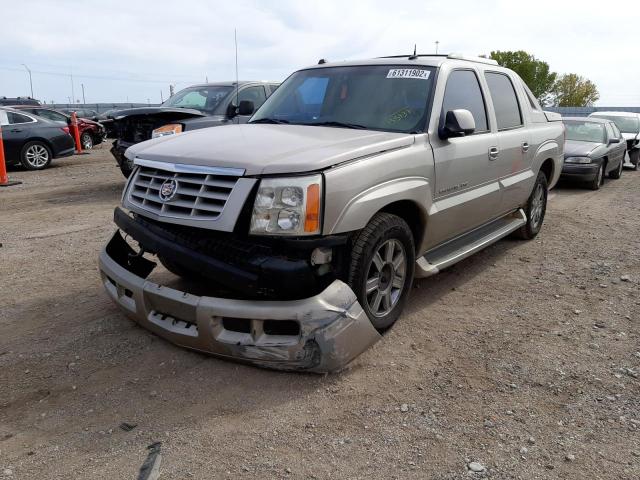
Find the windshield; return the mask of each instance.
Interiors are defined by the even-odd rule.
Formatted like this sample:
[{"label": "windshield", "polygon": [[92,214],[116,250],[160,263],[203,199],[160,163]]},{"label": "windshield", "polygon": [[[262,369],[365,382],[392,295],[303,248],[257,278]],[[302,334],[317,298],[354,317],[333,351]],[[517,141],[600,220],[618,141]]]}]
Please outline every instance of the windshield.
[{"label": "windshield", "polygon": [[612,116],[602,115],[593,115],[593,117],[607,119],[613,121],[620,131],[624,133],[638,133],[640,130],[640,122],[637,117],[625,116]]},{"label": "windshield", "polygon": [[361,128],[397,132],[417,132],[423,130],[427,115],[427,103],[433,82],[433,68],[421,66],[409,69],[398,66],[352,66],[320,68],[296,72],[279,87],[251,119],[251,123],[286,123],[302,125],[321,125],[350,128]]},{"label": "windshield", "polygon": [[202,86],[200,87],[191,87],[180,91],[163,103],[162,106],[167,107],[187,108],[194,109],[204,112],[212,113],[226,96],[234,89],[230,86]]},{"label": "windshield", "polygon": [[605,130],[603,124],[599,123],[584,121],[566,121],[564,122],[566,129],[566,136],[567,140],[590,142],[599,143],[604,143],[605,139]]}]

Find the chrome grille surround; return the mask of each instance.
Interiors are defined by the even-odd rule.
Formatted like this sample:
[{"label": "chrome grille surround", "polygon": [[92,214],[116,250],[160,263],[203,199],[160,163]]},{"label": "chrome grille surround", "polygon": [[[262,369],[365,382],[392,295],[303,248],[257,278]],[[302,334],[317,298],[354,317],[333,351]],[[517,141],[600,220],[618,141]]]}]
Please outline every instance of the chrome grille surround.
[{"label": "chrome grille surround", "polygon": [[[225,231],[232,231],[238,216],[256,180],[242,177],[244,170],[233,168],[209,167],[135,159],[134,163],[136,167],[128,184],[123,204],[127,208],[142,215],[166,222]],[[177,190],[170,200],[163,200],[160,195],[161,186],[169,180],[175,180]]]}]

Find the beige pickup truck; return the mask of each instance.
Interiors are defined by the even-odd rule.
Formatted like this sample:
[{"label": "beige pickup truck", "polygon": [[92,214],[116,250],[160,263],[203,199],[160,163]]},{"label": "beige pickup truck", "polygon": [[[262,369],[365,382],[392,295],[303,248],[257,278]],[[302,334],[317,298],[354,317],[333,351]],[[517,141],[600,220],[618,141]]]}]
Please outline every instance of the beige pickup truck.
[{"label": "beige pickup truck", "polygon": [[[556,183],[562,169],[564,128],[558,115],[544,112],[520,77],[488,59],[457,56],[412,55],[331,64],[323,62],[293,73],[262,105],[247,124],[204,129],[143,142],[128,149],[126,154],[136,167],[125,188],[121,207],[114,212],[118,229],[99,256],[105,290],[132,320],[180,346],[271,368],[324,372],[340,369],[376,341],[400,316],[415,277],[428,277],[508,235],[530,240],[540,232],[545,214],[548,189]],[[208,292],[204,297],[163,285],[149,277],[157,263]]]}]

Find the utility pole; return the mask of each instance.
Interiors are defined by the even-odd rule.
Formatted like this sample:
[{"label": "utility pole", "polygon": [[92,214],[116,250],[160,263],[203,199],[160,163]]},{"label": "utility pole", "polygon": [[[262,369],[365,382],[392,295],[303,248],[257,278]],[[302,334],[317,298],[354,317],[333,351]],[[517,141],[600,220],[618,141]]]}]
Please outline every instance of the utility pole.
[{"label": "utility pole", "polygon": [[33,88],[32,81],[32,77],[31,70],[28,68],[26,64],[22,64],[25,68],[27,71],[29,76],[30,88],[31,94],[31,98],[34,98]]},{"label": "utility pole", "polygon": [[85,93],[84,89],[84,85],[85,84],[81,83],[82,90],[83,104],[84,105],[86,106]]},{"label": "utility pole", "polygon": [[68,96],[67,99],[68,97],[68,105],[73,106],[72,102],[71,101],[71,97]]},{"label": "utility pole", "polygon": [[438,53],[439,42],[437,39],[435,42],[435,48],[436,46],[435,50],[436,56]]},{"label": "utility pole", "polygon": [[72,104],[75,104],[75,99],[74,84],[73,77],[72,68],[70,68],[70,74],[71,88],[72,94],[71,98],[72,100]]},{"label": "utility pole", "polygon": [[169,94],[171,98],[174,94],[174,90],[175,86],[172,84],[170,84],[169,87]]},{"label": "utility pole", "polygon": [[161,103],[162,103],[164,102],[163,97],[163,93],[161,88],[160,92],[161,98]]}]

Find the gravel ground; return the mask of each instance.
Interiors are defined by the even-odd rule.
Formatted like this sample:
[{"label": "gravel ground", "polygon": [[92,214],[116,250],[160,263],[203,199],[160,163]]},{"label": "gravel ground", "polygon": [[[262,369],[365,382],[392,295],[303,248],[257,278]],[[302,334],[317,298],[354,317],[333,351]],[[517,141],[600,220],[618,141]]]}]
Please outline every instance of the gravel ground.
[{"label": "gravel ground", "polygon": [[[235,364],[179,349],[134,325],[120,313],[103,292],[97,270],[97,253],[113,231],[112,208],[118,204],[123,181],[105,145],[86,156],[59,160],[46,172],[11,171],[10,178],[22,180],[24,185],[0,190],[0,473],[0,479],[134,479],[153,442],[162,441],[161,479],[214,478],[349,478],[640,479],[640,257],[638,193],[640,173],[625,171],[621,180],[610,180],[598,193],[566,185],[554,190],[542,232],[533,242],[504,240],[431,279],[416,282],[406,313],[386,337],[341,373],[327,376],[281,373]],[[137,425],[129,432],[119,427],[122,422]]]}]

